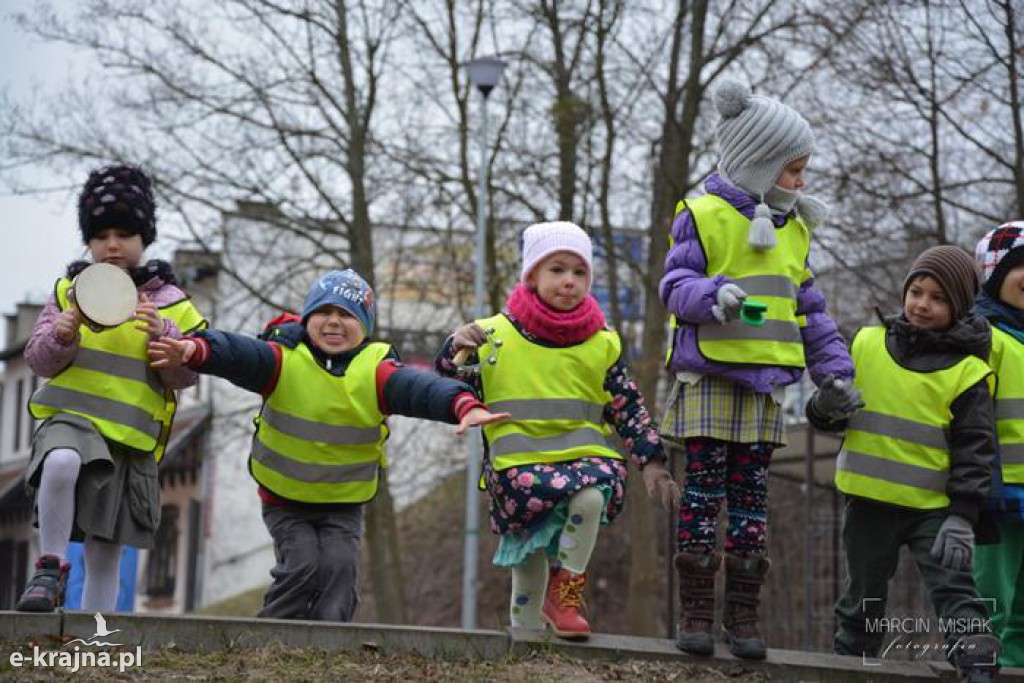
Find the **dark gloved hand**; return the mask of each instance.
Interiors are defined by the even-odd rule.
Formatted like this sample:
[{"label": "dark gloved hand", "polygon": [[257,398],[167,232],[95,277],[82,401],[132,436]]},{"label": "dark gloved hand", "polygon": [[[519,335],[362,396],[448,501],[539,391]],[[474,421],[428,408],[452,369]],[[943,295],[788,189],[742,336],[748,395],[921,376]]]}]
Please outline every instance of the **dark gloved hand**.
[{"label": "dark gloved hand", "polygon": [[712,308],[712,313],[718,322],[723,324],[737,317],[744,301],[747,297],[747,293],[737,285],[730,283],[725,283],[719,287],[716,293],[716,303]]},{"label": "dark gloved hand", "polygon": [[859,392],[852,383],[842,380],[836,380],[833,375],[828,375],[822,382],[819,388],[810,399],[814,413],[833,422],[846,419],[865,406]]},{"label": "dark gloved hand", "polygon": [[971,523],[966,519],[958,515],[950,514],[942,523],[930,552],[935,559],[939,560],[943,567],[952,570],[970,572],[972,567],[975,539]]}]

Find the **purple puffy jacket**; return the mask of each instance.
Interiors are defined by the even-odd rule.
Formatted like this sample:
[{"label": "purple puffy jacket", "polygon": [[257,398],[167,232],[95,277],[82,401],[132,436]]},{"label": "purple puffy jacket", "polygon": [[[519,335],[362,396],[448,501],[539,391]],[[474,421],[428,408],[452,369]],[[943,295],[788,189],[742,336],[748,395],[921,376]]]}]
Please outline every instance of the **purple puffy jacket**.
[{"label": "purple puffy jacket", "polygon": [[[729,280],[723,275],[707,276],[707,264],[691,214],[684,210],[675,219],[671,229],[673,244],[666,257],[665,272],[659,287],[660,296],[669,312],[677,317],[680,326],[675,330],[674,346],[670,372],[682,371],[720,376],[745,385],[758,392],[766,393],[798,381],[802,374],[801,368],[719,363],[705,358],[697,348],[696,325],[716,322],[712,312],[718,288]],[[797,297],[797,316],[806,316],[806,326],[801,329],[807,366],[813,381],[818,385],[829,374],[844,380],[853,379],[854,367],[845,341],[839,333],[836,324],[827,314],[825,297],[814,286],[813,278],[809,278],[801,284]],[[712,174],[704,181],[705,190],[724,199],[749,219],[753,218],[756,200],[729,184],[716,174]],[[786,216],[775,216],[776,227],[785,224]]]}]

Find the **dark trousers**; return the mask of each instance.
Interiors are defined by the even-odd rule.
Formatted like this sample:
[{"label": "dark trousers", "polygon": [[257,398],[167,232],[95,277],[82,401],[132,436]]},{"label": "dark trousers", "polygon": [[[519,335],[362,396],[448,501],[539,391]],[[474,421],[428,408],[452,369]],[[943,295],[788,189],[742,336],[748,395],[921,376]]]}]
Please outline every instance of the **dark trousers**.
[{"label": "dark trousers", "polygon": [[[845,588],[835,607],[838,629],[833,643],[836,654],[876,658],[889,629],[876,627],[885,616],[889,581],[896,571],[901,546],[906,545],[914,558],[939,620],[955,620],[956,629],[944,631],[947,653],[955,659],[959,649],[955,644],[965,637],[987,633],[989,613],[970,573],[945,569],[930,553],[938,531],[947,514],[946,510],[911,510],[852,497],[847,499],[843,524],[843,541],[846,554],[847,574]],[[957,630],[966,624],[966,631]],[[912,615],[923,618],[928,615]]]},{"label": "dark trousers", "polygon": [[263,607],[258,617],[349,622],[358,604],[357,584],[359,547],[362,535],[363,506],[355,504],[340,510],[320,511],[277,505],[263,504],[263,519],[274,541],[276,563],[271,572],[274,581],[265,594]]}]

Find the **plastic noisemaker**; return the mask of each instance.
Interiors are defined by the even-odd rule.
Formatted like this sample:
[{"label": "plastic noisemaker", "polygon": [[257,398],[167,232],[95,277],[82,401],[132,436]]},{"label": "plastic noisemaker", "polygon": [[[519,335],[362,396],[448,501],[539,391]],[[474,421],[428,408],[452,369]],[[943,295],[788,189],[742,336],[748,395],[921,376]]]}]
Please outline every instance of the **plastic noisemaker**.
[{"label": "plastic noisemaker", "polygon": [[766,320],[765,315],[768,307],[765,303],[747,298],[743,303],[741,307],[740,314],[742,321],[748,325],[755,326],[763,326]]}]

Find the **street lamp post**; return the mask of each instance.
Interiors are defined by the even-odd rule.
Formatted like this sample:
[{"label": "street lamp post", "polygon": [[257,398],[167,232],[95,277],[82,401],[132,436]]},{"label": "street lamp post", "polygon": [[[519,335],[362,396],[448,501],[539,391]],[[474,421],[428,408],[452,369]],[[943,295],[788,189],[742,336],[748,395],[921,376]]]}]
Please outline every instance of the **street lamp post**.
[{"label": "street lamp post", "polygon": [[[496,57],[480,57],[466,63],[471,83],[477,88],[482,97],[482,120],[480,128],[480,155],[477,200],[477,222],[475,252],[474,296],[474,319],[485,317],[486,250],[487,192],[487,104],[489,95],[500,79],[505,63]],[[478,484],[482,457],[482,438],[475,432],[468,440],[465,529],[464,540],[464,565],[462,597],[462,629],[472,629],[476,628],[477,586],[477,567],[479,524],[478,516],[479,502]]]}]

